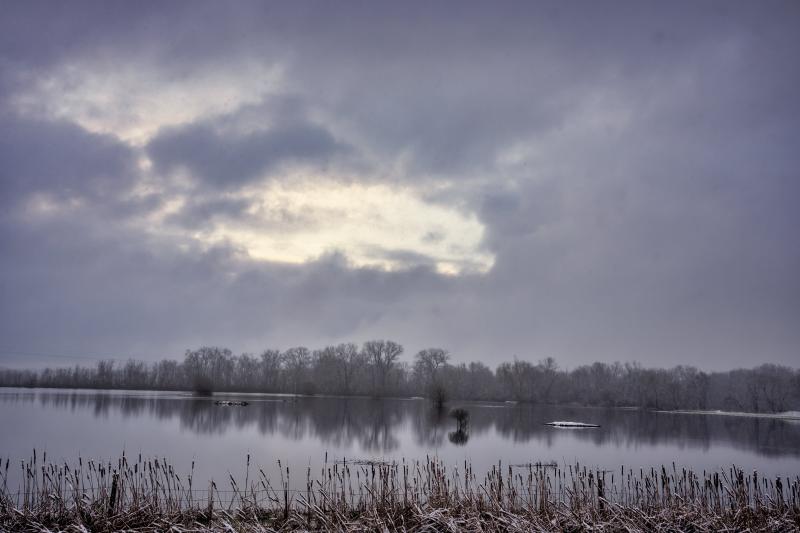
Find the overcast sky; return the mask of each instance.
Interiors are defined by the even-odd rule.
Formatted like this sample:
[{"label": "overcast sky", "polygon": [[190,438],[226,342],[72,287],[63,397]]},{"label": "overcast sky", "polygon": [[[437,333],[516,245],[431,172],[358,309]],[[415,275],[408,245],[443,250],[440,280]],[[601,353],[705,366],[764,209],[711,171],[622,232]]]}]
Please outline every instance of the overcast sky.
[{"label": "overcast sky", "polygon": [[0,28],[0,365],[92,363],[90,359],[44,358],[40,354],[158,358],[180,358],[186,348],[217,344],[239,352],[389,337],[411,352],[433,345],[450,349],[456,361],[554,358],[565,368],[597,360],[722,369],[771,362],[800,367],[800,2],[475,3],[457,2],[253,2],[32,2],[5,3]]}]

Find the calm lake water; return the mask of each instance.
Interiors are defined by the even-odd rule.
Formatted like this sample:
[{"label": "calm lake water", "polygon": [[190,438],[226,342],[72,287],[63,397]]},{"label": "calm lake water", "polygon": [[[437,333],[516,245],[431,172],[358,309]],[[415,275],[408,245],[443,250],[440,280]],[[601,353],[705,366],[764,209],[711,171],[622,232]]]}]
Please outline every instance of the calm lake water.
[{"label": "calm lake water", "polygon": [[[227,480],[229,473],[243,477],[248,452],[253,464],[277,475],[277,459],[292,467],[292,479],[304,480],[307,466],[315,473],[327,454],[329,460],[353,459],[414,460],[436,455],[449,466],[471,461],[475,471],[488,470],[493,463],[514,464],[534,462],[580,463],[592,467],[618,469],[620,465],[635,468],[675,463],[700,470],[726,468],[733,464],[771,476],[800,474],[800,421],[712,415],[656,413],[628,410],[454,402],[449,408],[461,405],[471,413],[468,434],[456,434],[456,421],[423,400],[387,400],[304,397],[295,399],[272,395],[218,395],[213,399],[192,397],[189,393],[0,389],[0,457],[16,462],[30,457],[34,447],[50,461],[76,462],[78,457],[115,461],[123,451],[129,456],[164,457],[181,473],[188,473],[195,460],[195,479]],[[596,429],[558,429],[543,424],[553,420],[572,420],[602,425]],[[214,399],[245,399],[251,404],[245,407],[215,406]]]}]

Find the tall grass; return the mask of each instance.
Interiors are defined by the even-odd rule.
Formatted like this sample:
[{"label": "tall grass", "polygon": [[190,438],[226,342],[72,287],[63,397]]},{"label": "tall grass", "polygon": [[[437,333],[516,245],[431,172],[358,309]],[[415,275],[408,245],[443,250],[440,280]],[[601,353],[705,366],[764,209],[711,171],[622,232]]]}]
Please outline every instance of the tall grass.
[{"label": "tall grass", "polygon": [[[386,462],[325,460],[320,470],[304,469],[299,476],[278,461],[279,476],[272,477],[252,465],[248,454],[245,480],[227,479],[223,485],[195,481],[194,467],[183,477],[165,460],[121,457],[114,463],[78,460],[74,465],[51,463],[35,453],[27,460],[13,466],[7,458],[1,466],[0,530],[18,531],[89,530],[194,531],[216,529],[239,531],[300,530],[397,530],[478,531],[579,530],[590,528],[636,531],[687,529],[694,531],[743,530],[781,531],[800,530],[800,477],[767,478],[735,467],[722,471],[700,473],[673,465],[645,470],[595,470],[579,464],[563,466],[548,464],[496,465],[489,472],[476,473],[469,462],[449,468],[438,460]],[[10,468],[20,468],[19,475],[11,476]],[[20,481],[9,487],[11,477]]]}]

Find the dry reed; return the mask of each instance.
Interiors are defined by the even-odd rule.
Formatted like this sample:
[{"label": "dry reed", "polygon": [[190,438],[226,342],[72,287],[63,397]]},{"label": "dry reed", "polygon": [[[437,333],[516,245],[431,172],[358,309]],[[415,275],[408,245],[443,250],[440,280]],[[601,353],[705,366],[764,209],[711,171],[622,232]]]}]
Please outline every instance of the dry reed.
[{"label": "dry reed", "polygon": [[700,473],[673,465],[656,469],[603,471],[576,464],[565,466],[553,464],[497,465],[479,476],[468,462],[448,469],[440,460],[384,462],[325,460],[319,472],[303,471],[303,485],[292,484],[290,468],[278,462],[280,476],[271,479],[259,468],[252,475],[249,455],[244,482],[230,477],[222,489],[213,481],[198,487],[191,472],[183,478],[165,460],[121,457],[114,463],[78,460],[76,465],[49,463],[35,454],[21,464],[19,490],[9,487],[9,459],[0,464],[0,531],[181,531],[245,531],[343,530],[354,531],[581,531],[585,530],[638,531],[716,531],[727,530],[774,531],[800,531],[800,477],[768,478],[733,467],[725,471]]}]

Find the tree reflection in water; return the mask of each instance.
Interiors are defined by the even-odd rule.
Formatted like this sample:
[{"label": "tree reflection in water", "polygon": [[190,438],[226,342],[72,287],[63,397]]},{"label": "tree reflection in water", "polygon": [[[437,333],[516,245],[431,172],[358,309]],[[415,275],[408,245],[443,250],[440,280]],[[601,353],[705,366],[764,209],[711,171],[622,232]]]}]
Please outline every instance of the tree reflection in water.
[{"label": "tree reflection in water", "polygon": [[510,441],[523,443],[531,441],[551,445],[559,431],[544,425],[549,419],[576,420],[601,424],[601,429],[573,432],[576,438],[599,445],[625,446],[674,444],[706,450],[712,444],[721,444],[766,456],[800,456],[800,424],[767,418],[670,414],[645,411],[474,403],[469,405],[469,428],[456,429],[455,420],[426,401],[358,398],[301,397],[262,395],[241,397],[251,403],[245,407],[223,407],[215,405],[212,398],[194,397],[188,394],[34,390],[30,391],[7,390],[0,393],[0,403],[7,404],[38,402],[41,406],[72,411],[88,411],[98,418],[121,416],[125,418],[154,417],[162,420],[178,419],[182,428],[200,435],[222,434],[233,428],[255,427],[263,435],[279,434],[294,441],[313,437],[324,445],[342,447],[357,444],[371,453],[387,453],[397,450],[400,444],[400,433],[410,428],[414,439],[420,446],[435,449],[447,441],[459,447],[491,431]]}]

